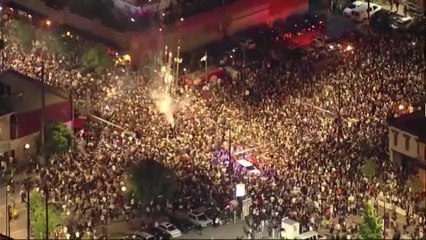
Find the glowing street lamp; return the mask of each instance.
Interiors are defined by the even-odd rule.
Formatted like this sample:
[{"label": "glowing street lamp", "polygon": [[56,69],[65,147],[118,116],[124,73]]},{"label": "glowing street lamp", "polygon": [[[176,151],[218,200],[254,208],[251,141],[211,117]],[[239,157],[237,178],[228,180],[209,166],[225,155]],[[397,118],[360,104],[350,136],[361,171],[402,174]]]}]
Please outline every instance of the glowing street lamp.
[{"label": "glowing street lamp", "polygon": [[121,189],[122,192],[126,192],[127,190],[128,189],[124,186],[122,186]]},{"label": "glowing street lamp", "polygon": [[48,18],[46,21],[46,24],[49,28],[51,26],[51,22]]},{"label": "glowing street lamp", "polygon": [[30,144],[27,143],[27,145],[26,143],[24,147],[26,151],[27,150],[30,148]]},{"label": "glowing street lamp", "polygon": [[404,110],[405,106],[401,104],[398,106],[398,108],[400,111]]}]

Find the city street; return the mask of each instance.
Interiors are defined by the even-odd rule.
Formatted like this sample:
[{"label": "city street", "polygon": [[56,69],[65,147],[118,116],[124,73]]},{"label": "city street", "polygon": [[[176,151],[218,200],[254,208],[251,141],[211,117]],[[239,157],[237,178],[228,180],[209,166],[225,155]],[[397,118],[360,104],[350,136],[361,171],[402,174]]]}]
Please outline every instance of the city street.
[{"label": "city street", "polygon": [[[176,239],[234,239],[238,237],[242,237],[246,238],[244,231],[244,227],[248,227],[244,221],[237,221],[239,222],[229,224],[216,228],[211,227],[203,229],[202,234],[200,234],[196,231],[191,231],[187,234],[186,234]],[[117,238],[131,232],[136,232],[140,231],[139,227],[141,222],[138,220],[133,220],[128,223],[125,222],[115,223],[108,226],[108,234],[112,239]]]},{"label": "city street", "polygon": [[[10,197],[10,194],[8,199],[9,205],[12,201],[16,204],[16,208],[18,212],[18,217],[16,220],[12,220],[10,225],[11,237],[17,239],[27,239],[27,211],[26,204],[21,202],[19,194],[19,188]],[[6,215],[5,217],[6,211],[6,196],[5,192],[7,187],[1,187],[0,190],[0,229],[0,233],[6,234]]]},{"label": "city street", "polygon": [[[254,25],[245,32],[227,32],[223,47],[205,46],[185,56],[178,34],[170,35],[166,46],[155,46],[162,50],[145,59],[149,66],[138,66],[127,52],[119,52],[97,39],[87,39],[48,16],[36,17],[5,5],[0,8],[4,21],[1,30],[2,71],[0,75],[0,181],[12,184],[13,191],[6,192],[6,184],[0,185],[0,233],[8,232],[6,218],[7,204],[13,205],[17,218],[10,221],[10,238],[27,239],[27,204],[21,201],[20,193],[24,179],[31,194],[34,232],[32,238],[89,239],[127,239],[130,235],[145,231],[160,239],[180,235],[178,229],[190,231],[178,239],[269,239],[281,234],[291,238],[320,234],[330,238],[390,239],[402,235],[418,240],[423,239],[426,214],[424,207],[425,187],[425,174],[426,133],[421,126],[426,125],[426,94],[424,90],[425,48],[425,18],[412,6],[413,17],[402,17],[384,10],[390,8],[362,1],[352,2],[335,14],[350,27],[334,25],[330,15],[312,10],[273,24],[275,14],[272,7],[282,1],[268,0],[270,5],[259,6],[257,20],[264,19],[267,23],[257,26],[241,15],[240,27]],[[160,28],[148,38],[166,38],[165,13],[154,10]],[[197,26],[198,37],[185,36],[200,45],[214,36]],[[87,0],[87,5],[75,8],[112,8],[101,1]],[[217,227],[206,227],[242,214],[248,218]],[[145,52],[143,40],[129,48]],[[185,19],[176,11],[176,25],[185,25]],[[26,177],[21,168],[38,174]],[[191,32],[191,28],[182,27],[182,33]],[[289,16],[291,8],[280,14]],[[50,224],[47,233],[42,227]],[[207,28],[224,27],[213,24]],[[328,5],[321,10],[329,13]],[[219,19],[205,19],[214,23]]]}]

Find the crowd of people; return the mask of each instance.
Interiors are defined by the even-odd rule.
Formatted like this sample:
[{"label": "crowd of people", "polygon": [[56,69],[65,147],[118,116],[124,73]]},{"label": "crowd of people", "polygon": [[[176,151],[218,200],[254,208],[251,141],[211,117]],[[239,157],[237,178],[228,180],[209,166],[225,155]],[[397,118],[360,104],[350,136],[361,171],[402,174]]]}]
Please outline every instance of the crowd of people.
[{"label": "crowd of people", "polygon": [[[121,128],[92,119],[87,122],[86,135],[77,138],[78,151],[51,157],[49,166],[41,169],[41,180],[34,186],[41,192],[49,191],[50,202],[57,204],[69,219],[67,234],[86,231],[93,237],[95,226],[107,224],[115,219],[134,217],[135,210],[143,208],[150,212],[162,207],[140,205],[134,195],[123,191],[128,177],[125,170],[136,162],[149,158],[162,162],[174,170],[179,178],[178,193],[166,207],[172,210],[189,210],[205,204],[224,211],[235,196],[236,183],[245,183],[248,195],[254,201],[251,210],[255,226],[264,221],[279,222],[281,218],[286,217],[299,221],[305,230],[328,227],[330,234],[359,234],[345,222],[350,216],[360,214],[366,201],[384,199],[407,211],[405,226],[415,226],[410,236],[417,239],[424,237],[425,212],[417,205],[425,198],[406,184],[408,173],[391,163],[385,152],[387,145],[387,118],[403,114],[401,109],[415,109],[424,98],[425,36],[373,35],[368,38],[354,36],[350,39],[352,51],[342,51],[333,64],[319,71],[313,71],[310,57],[292,59],[273,63],[266,60],[261,65],[239,67],[239,79],[224,78],[219,85],[209,86],[207,97],[196,89],[177,84],[173,89],[172,98],[187,103],[174,107],[172,124],[158,108],[152,96],[152,84],[140,80],[140,73],[120,68],[108,69],[105,74],[83,73],[76,59],[72,60],[51,54],[44,56],[48,84],[72,93],[74,99],[90,99],[90,112],[115,124]],[[10,40],[5,48],[6,66],[36,78],[42,62],[37,50],[25,51]],[[212,161],[214,151],[227,151],[229,143],[233,153],[247,148],[260,171],[260,175],[250,175],[236,165],[230,168],[218,161]],[[360,170],[367,159],[376,162],[377,177],[365,178]],[[387,227],[404,234],[396,224],[396,214],[388,214],[385,221]]]}]

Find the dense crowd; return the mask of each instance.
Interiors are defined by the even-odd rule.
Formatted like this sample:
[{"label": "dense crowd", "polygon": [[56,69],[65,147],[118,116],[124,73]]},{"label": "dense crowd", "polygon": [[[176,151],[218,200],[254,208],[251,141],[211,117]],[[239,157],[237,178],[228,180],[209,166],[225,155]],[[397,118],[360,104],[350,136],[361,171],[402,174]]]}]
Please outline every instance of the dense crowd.
[{"label": "dense crowd", "polygon": [[[104,74],[83,74],[77,61],[49,54],[44,58],[48,83],[72,93],[75,100],[90,98],[90,112],[122,127],[127,131],[90,119],[87,129],[88,134],[78,138],[78,151],[51,158],[49,167],[41,169],[41,180],[36,186],[44,194],[45,187],[41,185],[47,183],[50,201],[57,204],[70,219],[69,232],[85,231],[93,235],[93,227],[125,216],[127,220],[141,207],[133,196],[121,191],[127,180],[126,169],[140,159],[154,158],[173,168],[179,178],[179,188],[175,198],[166,206],[143,206],[148,212],[163,207],[173,210],[190,210],[205,204],[224,211],[234,197],[236,183],[244,182],[253,203],[251,210],[254,226],[266,221],[275,222],[285,216],[300,221],[303,229],[318,229],[327,226],[331,234],[344,233],[352,234],[345,220],[352,215],[359,214],[366,201],[381,198],[408,211],[405,225],[415,227],[411,237],[422,238],[425,215],[419,208],[422,197],[406,184],[408,173],[391,163],[385,152],[387,145],[386,118],[402,114],[400,105],[407,109],[415,108],[425,96],[423,81],[425,62],[424,54],[425,42],[424,36],[371,36],[367,39],[353,36],[350,40],[353,49],[336,55],[334,63],[318,72],[314,71],[310,57],[299,59],[290,58],[279,63],[266,60],[261,65],[240,67],[238,79],[225,78],[217,85],[199,90],[178,85],[173,92],[173,98],[179,102],[173,113],[173,125],[157,108],[152,96],[152,85],[139,80],[139,73],[119,68],[110,69]],[[36,50],[26,51],[9,42],[5,51],[8,67],[36,77],[42,62]],[[249,175],[236,165],[229,171],[225,164],[212,160],[214,152],[226,152],[230,143],[233,152],[251,148],[249,152],[261,172],[260,176]],[[377,177],[370,179],[361,175],[361,168],[366,160],[376,161]],[[396,215],[393,210],[386,218],[386,226],[395,228]]]}]

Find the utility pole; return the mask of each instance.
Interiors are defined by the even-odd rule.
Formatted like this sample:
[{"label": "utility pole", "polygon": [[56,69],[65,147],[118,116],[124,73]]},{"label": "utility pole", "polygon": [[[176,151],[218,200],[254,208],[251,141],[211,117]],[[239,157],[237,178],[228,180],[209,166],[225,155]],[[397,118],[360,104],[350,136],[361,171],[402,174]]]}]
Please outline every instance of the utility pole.
[{"label": "utility pole", "polygon": [[[46,166],[48,166],[48,161],[45,157],[45,63],[43,58],[41,64],[41,83],[42,81],[41,90],[41,98],[42,96],[41,102],[42,106],[41,113],[41,154],[42,158],[45,162]],[[48,188],[46,184],[45,185],[45,211],[46,223],[45,221],[46,227],[46,239],[49,239],[49,229],[48,222],[49,224],[48,217]]]},{"label": "utility pole", "polygon": [[208,59],[207,50],[205,53],[205,83],[209,82],[208,81],[208,73],[207,75],[208,69]]},{"label": "utility pole", "polygon": [[30,215],[30,189],[29,182],[27,182],[26,191],[27,189],[27,240],[30,240],[31,236],[31,232]]},{"label": "utility pole", "polygon": [[177,55],[174,59],[176,64],[176,68],[175,72],[176,76],[174,78],[174,84],[176,84],[176,86],[179,82],[179,67],[182,62],[182,59],[180,57],[180,46],[178,46],[177,51]]},{"label": "utility pole", "polygon": [[0,6],[0,33],[1,37],[0,41],[1,59],[1,70],[5,70],[5,66],[4,59],[5,61],[4,53],[5,43],[4,38],[3,27],[4,23],[3,18],[3,8],[4,7]]},{"label": "utility pole", "polygon": [[232,141],[231,134],[231,129],[229,126],[228,133],[228,144],[229,160],[229,165],[230,179],[232,179],[233,169],[234,171],[233,167],[232,152],[232,143],[231,139]]},{"label": "utility pole", "polygon": [[371,4],[370,5],[371,1],[372,0],[367,0],[367,21],[368,31],[370,34],[370,18]]},{"label": "utility pole", "polygon": [[337,83],[337,88],[338,100],[337,98],[338,103],[337,120],[336,124],[337,134],[337,141],[339,144],[341,139],[340,139],[342,132],[342,127],[341,108],[341,84],[339,83]]},{"label": "utility pole", "polygon": [[386,211],[386,197],[384,197],[384,201],[383,210],[384,210],[383,217],[383,238],[386,239],[386,221],[385,217]]},{"label": "utility pole", "polygon": [[8,197],[8,186],[6,186],[5,201],[6,199],[6,211],[5,215],[6,219],[5,227],[6,235],[9,236],[9,233],[8,232],[10,223],[9,220],[9,214]]},{"label": "utility pole", "polygon": [[41,105],[42,103],[41,110],[41,155],[43,162],[44,160],[46,164],[46,166],[48,161],[45,158],[45,132],[45,69],[44,60],[42,60],[41,64],[41,83],[42,81],[41,88]]},{"label": "utility pole", "polygon": [[47,240],[49,240],[49,223],[48,206],[48,200],[49,196],[48,187],[46,183],[45,186],[45,212],[46,210],[45,215],[45,220],[46,218],[45,222],[46,226],[44,227],[46,227],[45,232],[46,230],[45,236]]}]

